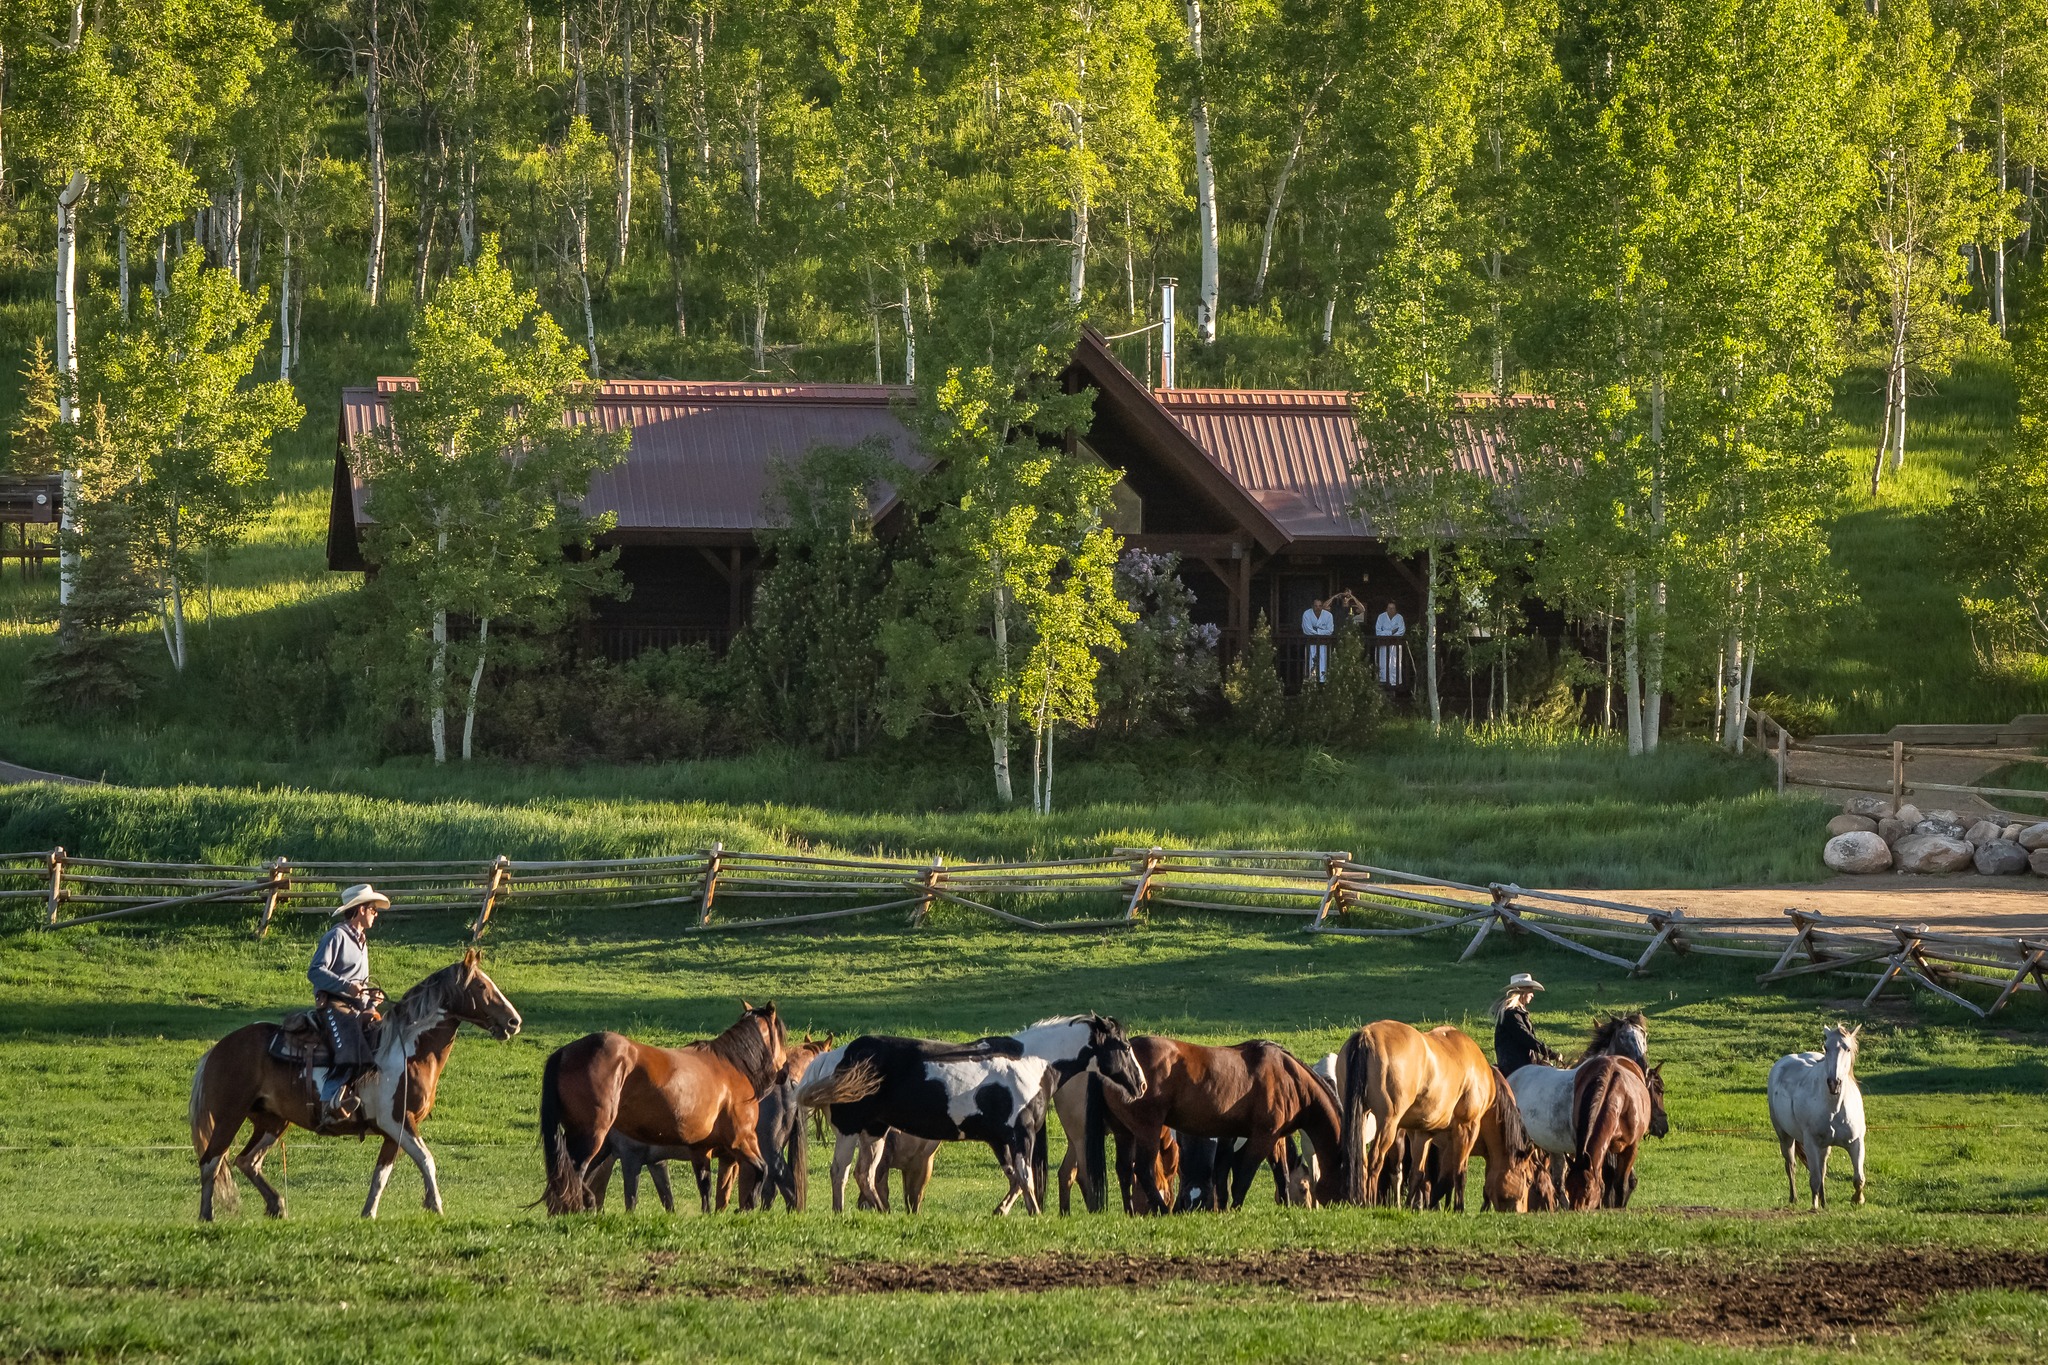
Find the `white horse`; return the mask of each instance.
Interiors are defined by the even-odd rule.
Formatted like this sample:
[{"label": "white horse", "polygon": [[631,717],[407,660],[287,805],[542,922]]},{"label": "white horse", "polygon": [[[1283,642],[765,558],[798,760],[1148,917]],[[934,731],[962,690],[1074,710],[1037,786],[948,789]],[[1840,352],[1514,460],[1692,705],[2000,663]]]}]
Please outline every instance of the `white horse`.
[{"label": "white horse", "polygon": [[1865,1202],[1865,1120],[1861,1092],[1852,1068],[1859,1048],[1859,1029],[1829,1025],[1825,1031],[1823,1051],[1788,1054],[1777,1061],[1770,1072],[1767,1090],[1770,1116],[1781,1146],[1788,1185],[1788,1202],[1796,1202],[1795,1155],[1808,1167],[1813,1210],[1825,1208],[1825,1174],[1831,1148],[1846,1149],[1853,1167],[1854,1204]]},{"label": "white horse", "polygon": [[[1577,1150],[1573,1111],[1577,1068],[1563,1068],[1534,1064],[1518,1068],[1507,1077],[1532,1144],[1561,1162]],[[1629,1014],[1600,1021],[1586,1055],[1614,1055],[1630,1058],[1647,1071],[1647,1030],[1639,1015]],[[1561,1165],[1555,1178],[1562,1180]]]}]

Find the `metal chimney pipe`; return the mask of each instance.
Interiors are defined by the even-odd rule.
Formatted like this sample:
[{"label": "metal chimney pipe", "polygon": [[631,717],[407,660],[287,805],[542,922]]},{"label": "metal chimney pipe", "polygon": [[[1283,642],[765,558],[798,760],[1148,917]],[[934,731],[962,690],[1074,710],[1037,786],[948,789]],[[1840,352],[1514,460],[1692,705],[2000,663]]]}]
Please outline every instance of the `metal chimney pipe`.
[{"label": "metal chimney pipe", "polygon": [[1175,297],[1177,280],[1171,276],[1161,279],[1161,367],[1159,387],[1163,390],[1174,389],[1177,351]]}]

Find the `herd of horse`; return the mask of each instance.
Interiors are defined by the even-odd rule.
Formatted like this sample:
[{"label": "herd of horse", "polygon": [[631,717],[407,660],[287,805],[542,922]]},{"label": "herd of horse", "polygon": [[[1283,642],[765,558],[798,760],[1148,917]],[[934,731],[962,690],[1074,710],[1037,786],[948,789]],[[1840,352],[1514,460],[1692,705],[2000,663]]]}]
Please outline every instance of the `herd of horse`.
[{"label": "herd of horse", "polygon": [[[1448,1024],[1426,1032],[1392,1019],[1365,1025],[1312,1067],[1269,1040],[1219,1047],[1126,1032],[1113,1017],[1076,1013],[963,1044],[880,1035],[790,1041],[773,1003],[749,1006],[717,1037],[670,1049],[596,1032],[547,1057],[538,1109],[548,1212],[600,1210],[616,1167],[629,1210],[646,1171],[666,1209],[675,1209],[666,1163],[690,1162],[702,1208],[806,1207],[809,1116],[836,1134],[831,1186],[836,1211],[852,1175],[862,1207],[890,1208],[889,1172],[900,1173],[905,1207],[917,1211],[941,1143],[984,1143],[1009,1183],[996,1212],[1039,1211],[1050,1185],[1048,1111],[1056,1111],[1068,1141],[1057,1184],[1063,1214],[1077,1187],[1088,1210],[1105,1209],[1112,1167],[1127,1211],[1138,1214],[1241,1206],[1264,1165],[1281,1204],[1381,1204],[1464,1209],[1471,1158],[1484,1161],[1482,1209],[1626,1208],[1643,1139],[1667,1132],[1660,1066],[1649,1063],[1647,1023],[1639,1013],[1599,1020],[1582,1058],[1570,1066],[1524,1064],[1505,1076],[1468,1035]],[[279,1217],[286,1207],[261,1165],[286,1128],[383,1138],[363,1213],[373,1217],[399,1152],[421,1170],[428,1210],[442,1210],[433,1157],[419,1136],[461,1023],[510,1039],[524,1021],[471,953],[407,991],[383,1023],[359,1118],[323,1128],[304,1067],[278,1056],[279,1024],[252,1023],[222,1039],[202,1058],[191,1085],[189,1119],[201,1177],[201,1218],[233,1205],[238,1170]],[[1829,1146],[1849,1148],[1858,1203],[1864,1195],[1863,1114],[1853,1075],[1856,1032],[1829,1027],[1824,1052],[1785,1056],[1770,1073],[1769,1099],[1793,1199],[1794,1159],[1808,1165],[1814,1206],[1820,1208]],[[245,1125],[255,1130],[239,1155],[228,1154]]]}]

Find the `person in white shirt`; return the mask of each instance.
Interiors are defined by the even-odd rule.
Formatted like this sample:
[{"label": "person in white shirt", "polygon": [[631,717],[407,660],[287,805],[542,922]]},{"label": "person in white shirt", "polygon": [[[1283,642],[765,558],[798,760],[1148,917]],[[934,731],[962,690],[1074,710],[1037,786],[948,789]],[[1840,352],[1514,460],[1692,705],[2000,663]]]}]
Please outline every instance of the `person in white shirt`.
[{"label": "person in white shirt", "polygon": [[1318,599],[1302,613],[1302,632],[1307,637],[1305,678],[1310,678],[1319,683],[1326,680],[1328,663],[1328,638],[1335,634],[1336,624],[1327,599]]},{"label": "person in white shirt", "polygon": [[1403,663],[1406,622],[1394,602],[1388,601],[1383,612],[1375,621],[1374,632],[1377,639],[1376,652],[1376,669],[1378,681],[1383,685],[1398,686],[1404,681]]}]

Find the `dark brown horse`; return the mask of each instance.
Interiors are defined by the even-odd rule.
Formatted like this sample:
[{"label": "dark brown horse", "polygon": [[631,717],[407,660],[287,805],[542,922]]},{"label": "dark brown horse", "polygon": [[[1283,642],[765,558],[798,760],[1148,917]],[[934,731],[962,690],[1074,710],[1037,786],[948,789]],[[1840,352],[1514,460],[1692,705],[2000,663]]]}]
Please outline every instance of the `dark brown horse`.
[{"label": "dark brown horse", "polygon": [[[594,1033],[560,1048],[545,1061],[540,1109],[542,1144],[547,1181],[543,1200],[550,1214],[585,1211],[597,1204],[590,1178],[612,1132],[648,1148],[689,1149],[689,1154],[738,1164],[740,1206],[750,1208],[766,1169],[757,1141],[758,1104],[786,1065],[785,1030],[772,1002],[760,1008],[745,1005],[740,1019],[718,1037],[673,1049],[644,1045],[615,1033]],[[727,1194],[722,1181],[716,1206],[726,1208]]]},{"label": "dark brown horse", "polygon": [[[1234,1161],[1233,1206],[1241,1201],[1260,1162],[1284,1161],[1285,1139],[1297,1131],[1305,1133],[1320,1157],[1322,1181],[1313,1194],[1325,1203],[1340,1193],[1341,1124],[1338,1109],[1328,1090],[1302,1063],[1277,1044],[1256,1040],[1229,1047],[1210,1047],[1143,1034],[1130,1040],[1146,1080],[1145,1093],[1135,1098],[1118,1086],[1104,1085],[1103,1094],[1118,1141],[1120,1176],[1127,1164],[1134,1166],[1133,1212],[1168,1212],[1173,1203],[1161,1180],[1163,1129],[1208,1138],[1246,1140]],[[1285,1169],[1275,1167],[1283,1194],[1289,1189]]]},{"label": "dark brown horse", "polygon": [[[194,1074],[189,1101],[191,1140],[201,1168],[201,1219],[212,1220],[217,1202],[231,1210],[237,1202],[233,1173],[238,1168],[262,1194],[269,1217],[285,1216],[284,1197],[261,1175],[264,1156],[293,1124],[324,1136],[383,1135],[362,1216],[374,1218],[399,1151],[412,1158],[423,1176],[425,1208],[442,1212],[434,1159],[417,1132],[433,1107],[438,1082],[461,1024],[474,1023],[503,1041],[518,1033],[522,1022],[517,1010],[479,966],[474,949],[459,962],[430,975],[405,994],[385,1018],[376,1052],[376,1070],[358,1082],[363,1104],[358,1118],[346,1124],[320,1128],[318,1095],[301,1064],[274,1058],[270,1046],[282,1030],[274,1023],[255,1023],[232,1032],[207,1051]],[[231,1163],[225,1157],[245,1122],[255,1125],[251,1141]]]},{"label": "dark brown horse", "polygon": [[1433,1202],[1443,1197],[1462,1210],[1464,1178],[1475,1147],[1487,1162],[1484,1207],[1506,1211],[1526,1210],[1533,1154],[1511,1089],[1474,1042],[1454,1026],[1444,1025],[1426,1034],[1400,1021],[1380,1021],[1361,1028],[1345,1043],[1339,1055],[1340,1089],[1345,1098],[1344,1188],[1352,1202],[1367,1203],[1368,1193],[1380,1197],[1386,1165],[1406,1131],[1409,1199]]},{"label": "dark brown horse", "polygon": [[1565,1188],[1567,1206],[1575,1211],[1587,1211],[1604,1205],[1624,1208],[1634,1187],[1634,1163],[1642,1139],[1652,1133],[1662,1115],[1660,1065],[1647,1073],[1629,1057],[1596,1056],[1581,1064],[1574,1079],[1574,1128],[1577,1148],[1568,1161]]}]

